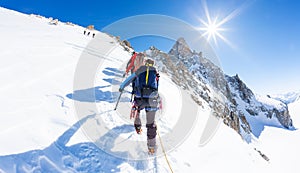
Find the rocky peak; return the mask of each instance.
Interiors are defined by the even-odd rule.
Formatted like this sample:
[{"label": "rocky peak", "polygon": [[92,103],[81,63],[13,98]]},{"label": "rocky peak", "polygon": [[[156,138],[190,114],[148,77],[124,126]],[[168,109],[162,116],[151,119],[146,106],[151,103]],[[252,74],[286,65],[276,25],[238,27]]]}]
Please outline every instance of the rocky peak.
[{"label": "rocky peak", "polygon": [[239,97],[247,103],[249,104],[253,98],[254,96],[253,92],[249,89],[243,81],[239,78],[238,74],[234,75],[236,76],[231,77],[227,76],[227,80],[228,82],[235,91],[239,91],[238,92]]},{"label": "rocky peak", "polygon": [[182,38],[179,38],[173,46],[171,50],[170,50],[168,54],[172,56],[176,56],[180,58],[188,57],[192,56],[192,52],[190,48],[186,42],[184,38],[180,37]]},{"label": "rocky peak", "polygon": [[226,75],[226,80],[227,80],[230,87],[231,93],[232,98],[233,96],[234,105],[236,105],[240,110],[245,109],[244,113],[249,114],[246,116],[260,116],[258,115],[264,116],[270,119],[274,117],[276,117],[283,127],[288,128],[293,128],[292,120],[289,114],[288,108],[287,105],[280,101],[278,101],[274,99],[269,96],[266,96],[266,98],[260,99],[263,97],[257,97],[246,85],[239,77],[240,76],[236,75],[231,77],[227,76]]},{"label": "rocky peak", "polygon": [[247,121],[247,117],[260,115],[269,118],[276,117],[283,126],[287,128],[292,127],[292,122],[287,107],[281,106],[280,107],[268,106],[258,101],[253,93],[240,78],[238,75],[232,76],[228,76],[216,65],[207,58],[202,56],[202,53],[192,52],[186,42],[183,38],[179,38],[171,49],[168,54],[161,51],[154,47],[154,46],[147,50],[146,54],[154,59],[159,70],[169,75],[174,83],[191,93],[191,96],[194,101],[201,106],[203,106],[202,102],[207,102],[210,107],[216,116],[222,118],[224,123],[238,132],[245,140],[249,141],[252,125]]}]

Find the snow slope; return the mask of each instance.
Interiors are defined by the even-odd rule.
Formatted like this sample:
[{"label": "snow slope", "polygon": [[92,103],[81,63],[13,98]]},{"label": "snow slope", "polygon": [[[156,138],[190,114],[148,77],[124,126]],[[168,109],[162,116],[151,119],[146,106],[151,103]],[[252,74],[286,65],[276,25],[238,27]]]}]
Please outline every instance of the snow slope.
[{"label": "snow slope", "polygon": [[293,103],[294,102],[298,100],[299,100],[300,96],[300,91],[296,91],[298,92],[291,92],[283,94],[272,95],[271,97],[275,99],[279,100],[287,104]]},{"label": "snow slope", "polygon": [[257,144],[260,148],[271,160],[272,166],[276,167],[273,172],[293,172],[300,169],[299,163],[299,159],[300,149],[299,150],[300,140],[299,142],[300,134],[299,130],[300,122],[300,100],[296,101],[296,102],[289,104],[289,110],[293,120],[293,122],[296,128],[294,131],[284,131],[279,128],[270,127],[266,127],[266,128],[259,139],[259,141]]},{"label": "snow slope", "polygon": [[[130,106],[128,102],[130,95],[126,92],[122,98],[118,111],[112,111],[118,94],[116,89],[122,80],[120,77],[123,73],[120,69],[131,55],[124,51],[115,38],[97,31],[96,39],[83,35],[84,28],[77,26],[71,26],[61,22],[57,25],[49,25],[49,19],[32,15],[26,15],[6,9],[0,8],[0,20],[5,21],[0,24],[0,56],[1,60],[0,69],[1,120],[0,125],[0,172],[171,172],[166,160],[161,153],[162,149],[158,141],[158,156],[136,160],[130,159],[129,155],[146,151],[145,133],[141,136],[134,133],[133,122],[128,117]],[[293,131],[284,130],[280,128],[266,127],[257,141],[247,145],[235,131],[221,124],[215,135],[207,145],[199,146],[200,137],[210,114],[209,104],[198,110],[198,117],[188,136],[181,141],[180,145],[168,151],[167,157],[174,172],[260,172],[264,171],[273,172],[292,171],[299,170],[300,166],[296,163],[299,153],[300,133],[297,129]],[[193,104],[189,96],[179,100],[186,93],[176,86],[166,75],[162,74],[160,90],[164,97],[164,110],[157,114],[159,131],[162,136],[171,131],[178,120],[182,102]],[[73,81],[78,61],[86,54],[95,59],[102,59],[95,75],[94,86],[87,88],[83,85],[73,90]],[[300,123],[299,113],[300,101],[290,104],[290,110],[296,129]],[[96,105],[99,112],[86,111],[80,116],[74,106],[80,104],[87,106]],[[136,142],[140,148],[134,147],[122,148],[125,142]],[[269,157],[270,161],[266,162],[254,148],[260,150]],[[98,121],[104,121],[107,132],[103,133]],[[172,147],[170,141],[162,141],[166,148]],[[95,47],[91,47],[91,42],[97,43]],[[99,148],[99,140],[103,146]],[[122,114],[124,109],[128,114]],[[109,49],[109,54],[104,54]]]},{"label": "snow slope", "polygon": [[[3,147],[0,148],[0,154],[4,154],[19,153],[34,149],[40,149],[44,148],[52,142],[77,120],[75,116],[67,116],[70,108],[66,105],[65,94],[72,90],[74,69],[81,53],[90,40],[90,38],[80,36],[83,28],[76,26],[72,26],[60,24],[59,27],[48,24],[49,19],[25,15],[12,11],[1,8],[1,40],[0,44],[1,50],[1,55],[0,74],[1,84],[0,91],[2,99],[1,104],[1,128],[0,138],[6,142],[1,141]],[[73,46],[75,42],[78,46]]]}]

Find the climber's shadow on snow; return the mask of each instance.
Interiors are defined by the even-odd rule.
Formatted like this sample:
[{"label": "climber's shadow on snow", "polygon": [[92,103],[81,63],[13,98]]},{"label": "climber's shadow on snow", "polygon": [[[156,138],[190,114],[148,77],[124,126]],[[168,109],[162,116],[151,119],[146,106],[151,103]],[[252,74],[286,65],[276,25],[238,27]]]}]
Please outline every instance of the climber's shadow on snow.
[{"label": "climber's shadow on snow", "polygon": [[104,73],[106,75],[114,77],[121,78],[123,77],[123,74],[124,72],[118,69],[114,68],[106,67],[108,68],[106,68],[101,72]]},{"label": "climber's shadow on snow", "polygon": [[[111,103],[117,102],[116,101],[120,93],[119,92],[103,91],[102,90],[110,86],[97,86],[97,87],[80,90],[76,90],[72,93],[66,95],[67,98],[82,102],[99,102],[103,101]],[[128,102],[128,98],[123,98],[119,101],[124,102]]]},{"label": "climber's shadow on snow", "polygon": [[108,76],[110,76],[113,78],[108,78],[102,79],[112,85],[117,85],[118,87],[121,83],[120,79],[123,78],[123,74],[124,72],[115,68],[112,68],[108,67],[106,68],[101,72],[104,74]]},{"label": "climber's shadow on snow", "polygon": [[[102,80],[106,81],[111,85],[103,86],[99,86],[80,90],[76,90],[72,93],[66,95],[67,98],[82,102],[99,102],[103,101],[111,103],[116,102],[117,99],[120,93],[118,91],[114,92],[110,91],[104,91],[104,90],[112,85],[116,85],[118,86],[122,83],[117,79],[122,77],[123,72],[115,68],[105,68],[102,72],[108,76],[112,76],[114,78],[106,78]],[[130,99],[126,97],[122,97],[120,101],[123,102],[128,102]]]},{"label": "climber's shadow on snow", "polygon": [[126,125],[117,126],[111,129],[105,134],[99,138],[96,142],[102,148],[104,148],[107,152],[115,154],[120,157],[120,156],[123,158],[127,158],[129,154],[128,152],[120,152],[112,151],[112,148],[113,150],[115,144],[115,140],[119,137],[120,134],[125,133],[133,132],[134,131],[134,127],[132,125],[124,124]]},{"label": "climber's shadow on snow", "polygon": [[[76,123],[61,135],[58,139],[45,149],[41,150],[34,150],[22,153],[3,156],[0,156],[0,170],[6,172],[58,172],[56,173],[63,172],[119,172],[121,171],[119,166],[123,163],[128,163],[136,169],[141,170],[145,169],[143,161],[132,161],[130,162],[126,159],[116,158],[111,150],[114,146],[114,142],[120,133],[126,133],[133,131],[133,127],[128,125],[117,126],[106,133],[106,134],[99,138],[99,141],[104,140],[103,143],[106,149],[110,150],[111,155],[99,148],[92,142],[79,143],[74,145],[68,146],[67,145],[71,138],[80,128],[82,124],[86,122],[89,119],[93,118],[97,115],[95,114],[87,116]],[[115,154],[124,156],[128,155],[128,152],[116,153]]]},{"label": "climber's shadow on snow", "polygon": [[118,87],[121,83],[121,82],[113,78],[105,78],[107,79],[102,79],[105,81],[111,84],[112,85],[118,85]]},{"label": "climber's shadow on snow", "polygon": [[118,96],[118,92],[104,91],[101,90],[109,86],[96,86],[98,87],[84,89],[82,90],[76,90],[72,93],[71,94],[67,94],[66,97],[67,97],[74,100],[84,102],[96,102],[105,101],[111,103],[115,102],[115,101]]}]

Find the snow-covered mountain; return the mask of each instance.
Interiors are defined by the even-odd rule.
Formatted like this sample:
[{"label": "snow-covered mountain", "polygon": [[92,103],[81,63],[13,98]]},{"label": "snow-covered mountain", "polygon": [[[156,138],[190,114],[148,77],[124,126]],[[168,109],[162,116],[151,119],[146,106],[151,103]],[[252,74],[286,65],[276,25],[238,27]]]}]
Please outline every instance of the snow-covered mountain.
[{"label": "snow-covered mountain", "polygon": [[174,45],[171,50],[167,53],[162,52],[154,47],[151,47],[146,53],[157,61],[162,63],[157,64],[160,70],[167,72],[175,83],[181,86],[185,89],[191,91],[191,96],[200,106],[203,101],[208,103],[215,112],[215,115],[222,118],[226,124],[237,131],[246,141],[251,142],[251,133],[258,137],[262,131],[257,130],[257,124],[262,119],[271,126],[280,127],[290,129],[294,129],[287,105],[281,101],[267,97],[256,96],[237,75],[232,77],[225,74],[223,72],[219,67],[215,65],[207,58],[203,57],[201,52],[192,52],[184,38],[179,38]]},{"label": "snow-covered mountain", "polygon": [[283,94],[271,95],[273,96],[268,95],[268,97],[270,97],[285,103],[285,104],[289,104],[294,102],[300,100],[300,91],[296,92],[291,92]]},{"label": "snow-covered mountain", "polygon": [[[153,47],[145,53],[154,58],[161,73],[160,90],[164,97],[164,110],[157,114],[157,122],[163,141],[158,143],[158,157],[145,157],[146,143],[146,134],[137,135],[129,118],[130,104],[130,94],[125,93],[120,102],[120,109],[125,111],[113,111],[118,93],[116,89],[122,80],[123,68],[130,56],[129,47],[124,46],[117,37],[94,30],[95,38],[83,34],[85,28],[80,26],[55,20],[37,15],[26,15],[0,7],[0,39],[0,85],[1,104],[0,125],[0,172],[140,172],[170,172],[171,167],[176,172],[291,172],[300,169],[298,161],[300,131],[292,127],[289,120],[293,119],[293,126],[298,127],[300,123],[300,99],[288,105],[274,99],[255,96],[238,76],[229,77],[200,53],[192,52],[182,37],[168,54]],[[176,146],[172,145],[172,138],[166,141],[164,137],[179,122],[181,102],[199,107],[196,119],[187,136]],[[203,147],[199,146],[199,140],[211,111],[223,120],[212,139]],[[87,88],[84,84],[74,87],[75,75],[82,60],[90,60],[102,63],[96,64],[83,61],[87,65],[86,72],[94,67],[97,69],[92,80],[94,85]],[[162,153],[162,143],[167,150],[166,157]],[[133,154],[142,157],[137,160],[132,159]],[[83,105],[85,109],[78,111],[78,104]],[[96,106],[97,112],[89,108]],[[133,145],[123,147],[128,142]],[[83,74],[83,78],[89,78]]]}]

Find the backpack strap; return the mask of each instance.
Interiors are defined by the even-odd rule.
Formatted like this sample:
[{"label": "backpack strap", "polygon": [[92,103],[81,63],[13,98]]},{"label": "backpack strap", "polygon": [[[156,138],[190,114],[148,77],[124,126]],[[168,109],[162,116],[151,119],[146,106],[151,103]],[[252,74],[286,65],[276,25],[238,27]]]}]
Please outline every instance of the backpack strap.
[{"label": "backpack strap", "polygon": [[147,66],[146,75],[146,85],[148,85],[149,71],[149,66]]},{"label": "backpack strap", "polygon": [[149,67],[153,67],[153,64],[146,64],[147,68],[146,73],[146,78],[145,82],[146,80],[146,85],[148,85],[149,73]]}]

